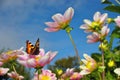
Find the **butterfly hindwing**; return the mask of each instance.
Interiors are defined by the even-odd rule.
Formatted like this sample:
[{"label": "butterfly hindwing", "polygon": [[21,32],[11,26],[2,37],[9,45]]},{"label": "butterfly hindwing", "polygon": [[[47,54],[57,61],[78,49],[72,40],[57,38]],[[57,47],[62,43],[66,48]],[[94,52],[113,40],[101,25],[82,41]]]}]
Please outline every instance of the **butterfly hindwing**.
[{"label": "butterfly hindwing", "polygon": [[38,39],[35,44],[34,46],[31,42],[30,43],[28,39],[26,42],[26,51],[28,54],[35,55],[39,54],[39,39]]}]

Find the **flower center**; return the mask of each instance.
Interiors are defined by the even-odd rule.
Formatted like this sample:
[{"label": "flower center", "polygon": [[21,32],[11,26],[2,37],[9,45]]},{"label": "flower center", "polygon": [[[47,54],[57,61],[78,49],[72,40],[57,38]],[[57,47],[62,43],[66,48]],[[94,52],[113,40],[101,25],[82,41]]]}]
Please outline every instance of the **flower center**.
[{"label": "flower center", "polygon": [[49,76],[43,75],[40,80],[51,80]]},{"label": "flower center", "polygon": [[100,24],[98,22],[94,22],[94,20],[91,25],[91,28],[94,30],[99,31],[100,29]]}]

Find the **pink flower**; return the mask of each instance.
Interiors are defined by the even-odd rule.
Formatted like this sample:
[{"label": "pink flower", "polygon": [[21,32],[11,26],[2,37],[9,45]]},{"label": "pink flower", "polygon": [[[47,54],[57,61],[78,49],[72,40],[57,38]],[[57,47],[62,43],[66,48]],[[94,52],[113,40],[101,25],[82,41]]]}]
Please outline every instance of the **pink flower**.
[{"label": "pink flower", "polygon": [[9,70],[9,68],[4,68],[0,67],[0,76],[5,75]]},{"label": "pink flower", "polygon": [[86,75],[89,74],[97,68],[97,64],[95,60],[86,54],[83,55],[85,59],[82,59],[82,61],[84,64],[85,65],[81,65],[80,68],[81,69],[83,70],[79,73],[82,75]]},{"label": "pink flower", "polygon": [[107,13],[101,14],[100,12],[96,12],[93,17],[93,20],[95,20],[91,22],[90,20],[86,19],[84,19],[84,23],[86,24],[81,25],[80,28],[85,30],[85,32],[94,32],[95,30],[95,32],[99,30],[101,30],[101,29],[104,25],[107,20],[107,15],[108,17]]},{"label": "pink flower", "polygon": [[65,73],[67,76],[71,76],[74,72],[74,68],[68,69],[70,68],[68,68]]},{"label": "pink flower", "polygon": [[74,72],[74,68],[69,69],[69,67],[63,75],[62,73],[61,79],[65,80],[71,76]]},{"label": "pink flower", "polygon": [[16,73],[12,71],[11,73],[7,73],[7,75],[11,78],[15,79],[16,80],[20,80],[24,79],[24,77],[19,75],[19,74]]},{"label": "pink flower", "polygon": [[44,29],[46,30],[45,31],[49,32],[53,32],[57,31],[61,29],[66,29],[64,28],[68,27],[69,24],[72,18],[74,13],[74,9],[71,7],[69,8],[65,11],[64,15],[63,15],[59,13],[56,14],[52,16],[52,20],[53,18],[54,22],[48,22],[44,23],[49,27]]},{"label": "pink flower", "polygon": [[0,66],[4,65],[3,64],[3,62],[0,62]]},{"label": "pink flower", "polygon": [[18,56],[18,60],[17,61],[21,64],[27,67],[34,67],[34,68],[38,67],[42,67],[46,65],[47,64],[49,64],[52,59],[56,56],[57,52],[56,51],[54,52],[48,51],[45,55],[45,53],[44,49],[40,49],[40,53],[37,55],[32,55],[25,53],[24,55],[20,55]]},{"label": "pink flower", "polygon": [[70,80],[79,80],[83,77],[80,73],[76,72],[75,71],[72,75],[71,77],[70,75]]},{"label": "pink flower", "polygon": [[102,41],[108,34],[110,30],[110,29],[106,27],[108,26],[103,26],[100,32],[98,33],[99,32],[94,32],[92,33],[94,34],[90,35],[87,36],[88,40],[87,42],[90,43],[96,43],[94,42]]},{"label": "pink flower", "polygon": [[87,42],[90,43],[94,43],[99,41],[100,39],[100,35],[97,33],[95,31],[92,35],[88,35],[87,38],[88,38]]},{"label": "pink flower", "polygon": [[39,76],[39,80],[57,80],[56,75],[49,70],[43,70],[43,68],[41,74],[38,75],[37,72],[32,80],[38,80],[38,76]]},{"label": "pink flower", "polygon": [[120,16],[116,16],[118,17],[114,19],[115,22],[120,29]]},{"label": "pink flower", "polygon": [[0,54],[0,65],[2,65],[4,63],[14,60],[16,60],[18,55],[24,54],[24,51],[23,53],[22,48],[18,50],[11,50],[4,53]]}]

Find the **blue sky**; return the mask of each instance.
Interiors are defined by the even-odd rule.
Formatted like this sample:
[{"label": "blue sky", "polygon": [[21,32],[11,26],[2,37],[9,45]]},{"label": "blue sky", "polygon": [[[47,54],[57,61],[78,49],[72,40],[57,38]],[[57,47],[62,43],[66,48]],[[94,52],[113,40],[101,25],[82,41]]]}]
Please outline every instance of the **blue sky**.
[{"label": "blue sky", "polygon": [[[91,44],[89,44],[85,41],[87,41],[86,36],[89,34],[84,33],[84,31],[80,29],[79,30],[79,26],[83,24],[83,19],[88,19],[92,20],[92,18],[94,14],[96,11],[100,11],[102,13],[108,12],[103,10],[103,9],[105,6],[106,5],[102,5],[100,0],[16,0],[0,0],[0,49],[4,48],[17,49],[18,49],[23,46],[25,47],[25,44],[26,40],[29,40],[34,44],[38,37],[39,39],[40,37],[40,47],[45,49],[47,51],[51,50],[53,51],[57,51],[59,52],[56,58],[57,59],[59,59],[63,57],[71,56],[75,55],[73,47],[68,36],[65,31],[62,30],[57,32],[51,33],[46,32],[45,33],[44,28],[48,27],[43,23],[50,21],[52,21],[51,16],[52,16],[57,13],[61,13],[63,14],[67,8],[72,7],[74,8],[75,13],[72,20],[70,24],[74,29],[71,33],[78,49],[79,54],[82,58],[82,54],[85,53],[91,54],[93,52],[97,52],[98,50],[97,46],[98,46],[99,43]],[[109,16],[112,17],[116,17],[117,14],[109,13]]]}]

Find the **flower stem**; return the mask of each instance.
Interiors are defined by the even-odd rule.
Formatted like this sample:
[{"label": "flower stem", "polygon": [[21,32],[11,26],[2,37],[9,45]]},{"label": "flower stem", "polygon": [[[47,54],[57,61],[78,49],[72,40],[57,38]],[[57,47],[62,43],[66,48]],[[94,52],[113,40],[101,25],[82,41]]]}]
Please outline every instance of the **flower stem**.
[{"label": "flower stem", "polygon": [[68,35],[71,41],[75,51],[76,55],[76,58],[77,56],[79,63],[80,61],[80,59],[77,48],[71,35],[70,32],[67,32]]},{"label": "flower stem", "polygon": [[[104,52],[101,48],[102,56],[102,66],[104,67],[105,66],[104,59]],[[105,80],[105,69],[102,73],[102,80]],[[102,42],[101,43],[102,45]]]},{"label": "flower stem", "polygon": [[18,80],[22,80],[19,78],[19,75],[16,70],[14,65],[12,65],[14,71],[18,76]]},{"label": "flower stem", "polygon": [[99,77],[99,80],[102,80],[101,75],[99,72],[97,72]]},{"label": "flower stem", "polygon": [[38,80],[39,80],[39,74],[41,73],[41,69],[38,68]]}]

